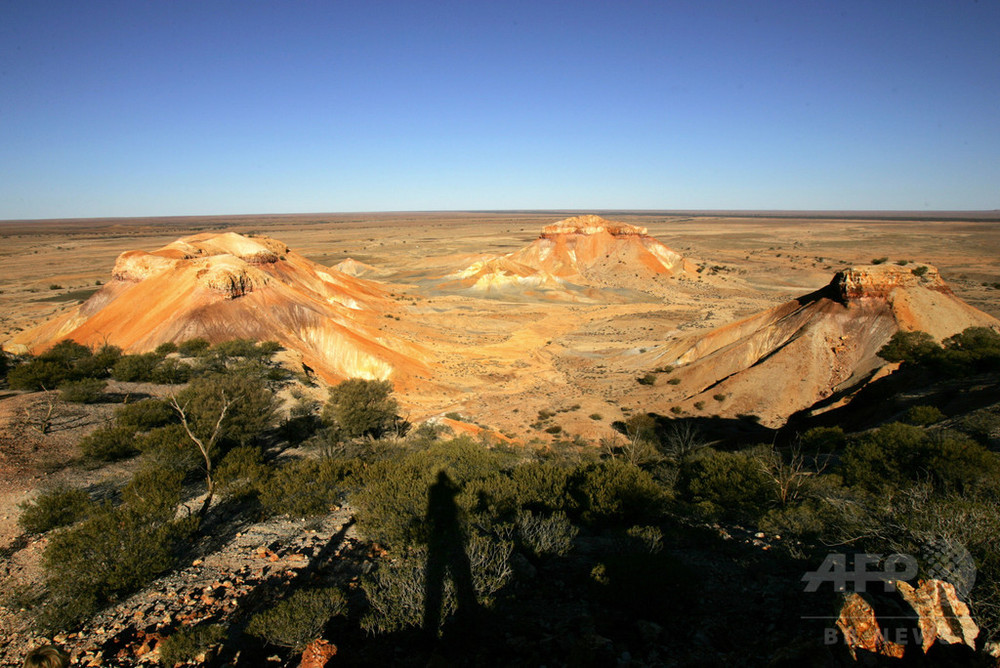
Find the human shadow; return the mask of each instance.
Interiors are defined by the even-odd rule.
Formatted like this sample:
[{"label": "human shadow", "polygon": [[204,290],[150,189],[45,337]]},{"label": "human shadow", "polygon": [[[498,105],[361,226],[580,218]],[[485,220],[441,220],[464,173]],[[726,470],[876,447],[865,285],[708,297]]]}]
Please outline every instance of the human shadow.
[{"label": "human shadow", "polygon": [[471,563],[466,551],[455,498],[459,490],[446,473],[440,471],[436,482],[429,487],[426,519],[429,530],[427,566],[426,570],[423,625],[425,635],[435,640],[441,627],[445,592],[445,576],[450,575],[454,585],[457,605],[454,620],[454,630],[463,632],[457,637],[467,637],[465,632],[473,632],[479,611],[472,575]]}]

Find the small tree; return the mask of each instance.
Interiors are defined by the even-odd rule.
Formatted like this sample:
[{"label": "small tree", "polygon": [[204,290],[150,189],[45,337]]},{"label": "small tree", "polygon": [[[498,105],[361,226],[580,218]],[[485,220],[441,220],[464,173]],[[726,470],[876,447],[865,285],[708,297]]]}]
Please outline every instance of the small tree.
[{"label": "small tree", "polygon": [[222,426],[226,416],[235,401],[225,395],[225,391],[221,389],[218,413],[216,421],[207,438],[201,438],[196,434],[188,417],[188,410],[189,402],[181,404],[176,397],[171,396],[171,405],[177,413],[186,434],[197,448],[203,459],[207,490],[207,494],[200,511],[200,515],[205,516],[213,498],[215,487],[215,482],[213,476],[213,459],[217,456],[216,449],[218,441],[222,434]]},{"label": "small tree", "polygon": [[185,434],[201,456],[207,489],[207,495],[200,512],[205,515],[215,493],[214,463],[228,446],[248,444],[273,425],[277,407],[273,394],[263,384],[262,380],[249,375],[231,373],[227,374],[215,374],[197,379],[176,396],[171,396],[169,402],[180,421]]},{"label": "small tree", "polygon": [[369,437],[379,438],[394,428],[398,421],[398,404],[392,396],[392,384],[388,381],[381,381],[358,379],[350,379],[330,388],[328,401],[322,410],[322,420],[328,425],[337,428],[346,438]]}]

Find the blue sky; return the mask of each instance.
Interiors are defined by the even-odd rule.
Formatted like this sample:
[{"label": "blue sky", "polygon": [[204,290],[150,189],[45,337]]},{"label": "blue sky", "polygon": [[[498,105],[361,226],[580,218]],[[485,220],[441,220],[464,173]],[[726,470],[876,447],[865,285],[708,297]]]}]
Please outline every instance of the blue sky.
[{"label": "blue sky", "polygon": [[0,219],[25,218],[305,212],[481,209],[1000,209],[1000,2],[981,0],[748,1],[480,2],[148,1],[7,0],[0,4]]}]

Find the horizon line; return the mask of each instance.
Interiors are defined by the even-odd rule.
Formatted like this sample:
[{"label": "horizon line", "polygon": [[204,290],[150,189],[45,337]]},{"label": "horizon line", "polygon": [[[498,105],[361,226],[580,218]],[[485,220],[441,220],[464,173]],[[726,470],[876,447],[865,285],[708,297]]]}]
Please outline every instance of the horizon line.
[{"label": "horizon line", "polygon": [[514,208],[510,209],[437,209],[345,211],[281,212],[139,215],[25,218],[0,219],[0,224],[96,222],[103,221],[142,221],[219,218],[304,217],[363,215],[377,216],[463,214],[583,215],[588,213],[612,215],[759,218],[794,218],[898,220],[929,219],[943,221],[980,221],[985,222],[1000,221],[1000,209],[785,209],[641,209],[607,208],[580,209],[570,208],[535,209]]}]

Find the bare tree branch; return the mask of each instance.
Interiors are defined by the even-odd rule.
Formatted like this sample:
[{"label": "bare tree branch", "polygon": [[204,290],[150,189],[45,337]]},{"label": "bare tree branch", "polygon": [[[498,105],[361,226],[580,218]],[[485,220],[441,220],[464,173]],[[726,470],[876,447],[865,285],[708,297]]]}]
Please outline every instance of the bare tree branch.
[{"label": "bare tree branch", "polygon": [[174,394],[170,394],[170,405],[177,412],[184,430],[203,456],[206,477],[207,495],[199,514],[205,516],[213,498],[215,485],[213,475],[212,449],[222,433],[222,423],[231,406],[235,403],[234,399],[227,398],[224,391],[219,391],[222,402],[220,411],[211,434],[207,442],[197,436],[190,426],[187,414],[187,402],[182,407]]}]

